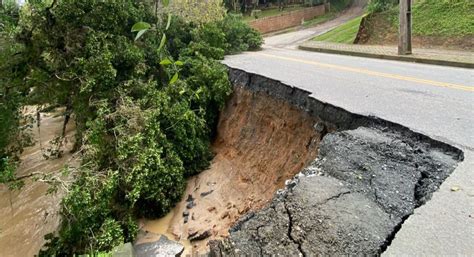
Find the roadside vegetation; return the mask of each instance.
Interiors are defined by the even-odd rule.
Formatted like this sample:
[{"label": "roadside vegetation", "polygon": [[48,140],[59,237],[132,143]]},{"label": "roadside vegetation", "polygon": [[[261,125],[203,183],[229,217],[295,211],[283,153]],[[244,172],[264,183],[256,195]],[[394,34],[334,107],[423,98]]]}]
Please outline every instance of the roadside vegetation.
[{"label": "roadside vegetation", "polygon": [[[467,47],[474,37],[474,2],[467,0],[420,0],[414,2],[412,8],[413,29],[412,31],[415,41],[426,46],[447,44],[446,47]],[[398,29],[398,18],[399,12],[398,1],[388,0],[371,0],[367,8],[367,14],[363,20],[359,18],[348,22],[323,35],[317,36],[314,40],[323,41],[345,43],[353,43],[358,31],[358,26],[357,22],[363,21],[364,33],[359,43],[382,44],[395,44],[397,39]]]},{"label": "roadside vegetation", "polygon": [[361,16],[347,22],[340,26],[328,32],[318,36],[313,39],[316,41],[330,42],[337,43],[341,43],[352,44],[356,37],[359,30],[360,23],[363,17]]},{"label": "roadside vegetation", "polygon": [[[21,112],[23,106],[36,106],[38,112],[62,106],[65,123],[74,122],[76,129],[75,152],[82,160],[79,168],[64,167],[64,174],[73,178],[74,183],[67,185],[67,193],[61,204],[62,221],[59,232],[46,236],[49,241],[40,254],[44,256],[59,256],[108,251],[121,243],[133,241],[138,231],[136,220],[142,217],[161,217],[181,199],[186,179],[208,167],[211,158],[210,143],[214,134],[218,115],[231,91],[226,69],[219,61],[227,54],[260,48],[262,37],[241,20],[220,10],[221,16],[200,18],[193,15],[192,19],[168,9],[158,9],[151,3],[130,0],[122,1],[64,0],[60,1],[33,1],[19,9],[14,6],[12,11],[1,5],[0,94],[0,176],[2,182],[14,185],[17,181],[14,172],[23,146],[29,143],[22,135],[32,123]],[[61,157],[61,145],[64,135],[58,135],[58,151],[50,158]],[[52,192],[60,181],[51,184]],[[216,7],[223,8],[218,0]]]},{"label": "roadside vegetation", "polygon": [[[474,2],[469,0],[425,0],[415,2],[412,9],[413,17],[413,34],[421,36],[461,36],[474,35]],[[398,28],[398,8],[392,8],[389,12],[392,28]]]},{"label": "roadside vegetation", "polygon": [[[414,2],[412,9],[413,28],[412,29],[414,45],[422,47],[428,47],[432,46],[446,48],[472,50],[474,37],[474,2],[467,0],[445,0],[441,1],[431,0],[422,0]],[[398,31],[398,6],[395,5],[383,11],[370,14],[366,19],[364,23],[364,29],[366,33],[362,38],[360,43],[377,44],[396,44]]]},{"label": "roadside vegetation", "polygon": [[[360,16],[353,19],[325,33],[314,38],[313,40],[317,41],[337,43],[353,44],[358,34],[361,22],[364,16]],[[397,0],[370,0],[368,4],[367,9],[368,13],[375,13],[384,11],[391,8],[396,4]],[[337,4],[342,5],[342,1]]]}]

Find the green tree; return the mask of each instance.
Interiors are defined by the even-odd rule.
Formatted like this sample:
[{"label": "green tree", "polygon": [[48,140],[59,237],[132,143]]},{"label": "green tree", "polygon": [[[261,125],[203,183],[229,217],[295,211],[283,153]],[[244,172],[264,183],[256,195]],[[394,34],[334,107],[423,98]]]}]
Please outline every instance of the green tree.
[{"label": "green tree", "polygon": [[[261,36],[237,18],[227,16],[204,23],[165,14],[156,15],[146,2],[129,1],[61,0],[49,4],[39,1],[25,6],[19,28],[10,38],[14,51],[1,51],[2,74],[0,88],[8,88],[10,97],[14,91],[21,99],[12,101],[11,111],[19,116],[19,108],[24,105],[65,106],[64,116],[76,123],[76,150],[82,161],[80,168],[65,170],[75,179],[61,205],[62,224],[57,234],[48,236],[48,242],[41,254],[49,256],[86,253],[90,250],[107,251],[125,241],[132,241],[137,233],[136,219],[142,217],[158,217],[167,213],[182,196],[186,178],[206,168],[212,156],[210,145],[219,113],[231,91],[226,68],[218,61],[224,54],[258,48],[262,41]],[[19,128],[19,117],[8,125],[14,128]],[[8,172],[13,175],[13,170],[9,164]],[[10,137],[1,136],[10,142]]]}]

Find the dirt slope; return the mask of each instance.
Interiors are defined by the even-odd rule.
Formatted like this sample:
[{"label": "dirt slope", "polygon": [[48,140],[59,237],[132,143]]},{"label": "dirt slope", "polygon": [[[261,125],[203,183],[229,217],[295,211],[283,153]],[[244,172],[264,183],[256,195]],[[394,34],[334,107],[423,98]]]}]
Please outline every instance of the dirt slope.
[{"label": "dirt slope", "polygon": [[[174,210],[173,215],[169,222],[169,232],[177,239],[185,239],[209,233],[209,237],[205,240],[194,243],[194,252],[204,253],[208,251],[207,240],[220,238],[228,236],[228,230],[241,216],[250,211],[258,210],[268,202],[276,191],[284,187],[284,182],[305,167],[317,154],[318,145],[321,136],[313,127],[317,120],[287,103],[272,98],[262,93],[255,93],[236,87],[233,95],[222,112],[218,127],[218,135],[213,145],[216,155],[209,169],[190,179],[183,199]],[[144,230],[157,233],[154,221],[146,221]]]}]

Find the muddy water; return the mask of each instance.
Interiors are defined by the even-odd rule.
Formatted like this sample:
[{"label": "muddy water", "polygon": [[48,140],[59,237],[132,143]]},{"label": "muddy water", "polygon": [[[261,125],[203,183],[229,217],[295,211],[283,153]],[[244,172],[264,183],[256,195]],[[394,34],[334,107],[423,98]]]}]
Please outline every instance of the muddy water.
[{"label": "muddy water", "polygon": [[[21,190],[10,191],[5,185],[0,185],[0,257],[18,256],[27,257],[36,255],[44,243],[43,235],[55,231],[59,223],[59,216],[57,212],[63,191],[59,190],[57,194],[46,194],[49,186],[43,182],[26,179],[25,184]],[[57,173],[63,168],[65,163],[74,164],[71,160],[71,156],[68,150],[71,149],[74,129],[71,122],[67,129],[67,142],[64,148],[64,154],[62,158],[58,159],[51,159],[46,161],[43,157],[43,153],[49,146],[49,141],[61,133],[64,118],[56,113],[41,114],[40,132],[35,125],[32,131],[36,144],[25,149],[21,156],[22,161],[17,171],[17,176],[22,176],[30,174],[33,172]]]},{"label": "muddy water", "polygon": [[182,256],[192,256],[193,251],[193,247],[190,241],[184,238],[180,239],[168,231],[172,220],[178,208],[175,208],[164,217],[160,219],[156,220],[140,220],[140,226],[148,233],[140,234],[136,244],[147,242],[156,241],[159,239],[159,235],[163,235],[167,237],[172,240],[176,240],[177,241],[184,246],[185,249]]},{"label": "muddy water", "polygon": [[[219,239],[228,236],[228,229],[242,216],[248,212],[257,210],[264,206],[273,196],[277,190],[284,187],[284,182],[293,176],[315,158],[321,136],[315,130],[313,126],[318,121],[285,102],[270,97],[262,93],[253,93],[244,89],[236,88],[232,97],[221,114],[217,138],[213,144],[213,149],[216,154],[209,169],[188,180],[187,188],[182,200],[171,213],[162,219],[153,221],[144,221],[142,229],[152,231],[161,231],[171,239],[186,239],[191,235],[209,231],[211,236],[205,240],[192,242],[192,249],[193,255],[206,253],[208,249],[207,242],[212,239]],[[186,211],[190,212],[186,223],[182,215]],[[193,199],[191,205],[189,199]]]},{"label": "muddy water", "polygon": [[[242,216],[248,212],[260,209],[271,199],[276,190],[284,187],[285,180],[290,178],[316,157],[320,136],[313,127],[318,121],[283,101],[279,101],[261,93],[253,93],[236,87],[234,94],[222,112],[218,127],[218,135],[212,147],[216,155],[209,169],[196,176],[189,179],[183,199],[170,214],[159,220],[140,220],[142,231],[137,242],[154,241],[162,235],[180,242],[186,247],[184,255],[195,255],[207,252],[209,240],[222,238],[228,236],[228,229]],[[43,236],[55,230],[60,222],[57,212],[63,191],[53,195],[46,195],[48,185],[38,181],[26,180],[26,185],[19,191],[11,191],[4,186],[0,186],[0,256],[34,256],[44,243]],[[72,145],[73,126],[67,128],[68,143],[61,159],[45,160],[42,155],[50,140],[60,133],[63,121],[62,117],[51,114],[42,114],[41,133],[34,129],[33,134],[37,141],[35,145],[26,149],[22,155],[22,162],[18,170],[18,176],[26,175],[32,172],[57,172],[72,159],[68,150]],[[190,243],[187,237],[209,231],[210,235],[207,239]],[[188,221],[184,223],[183,214],[185,210],[189,211]],[[193,200],[192,208],[187,209],[189,194]]]}]

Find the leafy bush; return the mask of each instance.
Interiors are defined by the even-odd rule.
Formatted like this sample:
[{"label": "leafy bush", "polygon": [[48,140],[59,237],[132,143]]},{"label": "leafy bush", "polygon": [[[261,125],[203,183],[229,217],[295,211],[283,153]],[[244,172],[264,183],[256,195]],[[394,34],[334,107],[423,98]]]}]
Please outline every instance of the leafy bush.
[{"label": "leafy bush", "polygon": [[370,0],[370,1],[367,8],[369,13],[373,13],[380,12],[390,9],[393,6],[397,4],[398,4],[398,0]]},{"label": "leafy bush", "polygon": [[221,20],[225,17],[226,13],[222,0],[208,0],[204,1],[200,0],[173,0],[170,4],[166,9],[170,12],[180,17],[189,22],[196,24],[204,24]]},{"label": "leafy bush", "polygon": [[[170,31],[172,36],[168,45],[170,52],[176,58],[193,57],[199,55],[209,58],[218,60],[223,59],[225,54],[232,54],[248,50],[258,50],[263,42],[261,34],[244,22],[240,16],[229,14],[222,20],[211,22],[200,26],[196,26],[192,23],[187,23],[179,18],[173,19],[170,27]],[[176,49],[183,49],[178,54]]]},{"label": "leafy bush", "polygon": [[220,26],[225,33],[226,37],[226,41],[229,45],[225,52],[228,54],[237,53],[242,51],[251,50],[255,50],[259,48],[262,44],[263,40],[260,34],[255,30],[242,21],[240,17],[233,15],[229,15],[221,22]]},{"label": "leafy bush", "polygon": [[0,7],[0,183],[8,183],[15,188],[20,183],[12,183],[15,178],[14,170],[18,160],[18,156],[24,146],[31,142],[27,132],[29,127],[20,111],[20,108],[24,101],[24,96],[28,89],[22,85],[22,78],[26,73],[24,58],[15,54],[23,48],[14,42],[14,36],[16,32],[19,19],[19,7],[13,2],[7,2]]},{"label": "leafy bush", "polygon": [[[218,115],[231,91],[226,68],[218,62],[224,54],[258,48],[262,41],[260,35],[236,18],[228,17],[197,26],[180,18],[173,18],[169,29],[165,19],[157,18],[150,12],[151,8],[133,0],[120,1],[65,0],[46,5],[41,1],[25,7],[20,31],[16,34],[15,51],[2,51],[1,60],[14,60],[2,66],[1,88],[14,88],[13,92],[26,101],[13,100],[14,106],[9,107],[17,116],[20,105],[27,104],[66,106],[66,113],[72,113],[76,124],[76,148],[83,158],[80,168],[68,170],[75,179],[62,203],[61,213],[63,218],[60,229],[56,235],[49,235],[47,244],[41,255],[70,255],[90,251],[107,251],[125,241],[132,241],[137,233],[136,219],[140,217],[158,217],[167,213],[181,197],[185,186],[185,179],[207,167],[212,156],[209,145],[214,133]],[[142,21],[154,26],[137,41],[130,30],[133,25]],[[3,157],[1,164],[12,171],[9,159]],[[19,127],[19,119],[15,118],[12,126]]]}]

